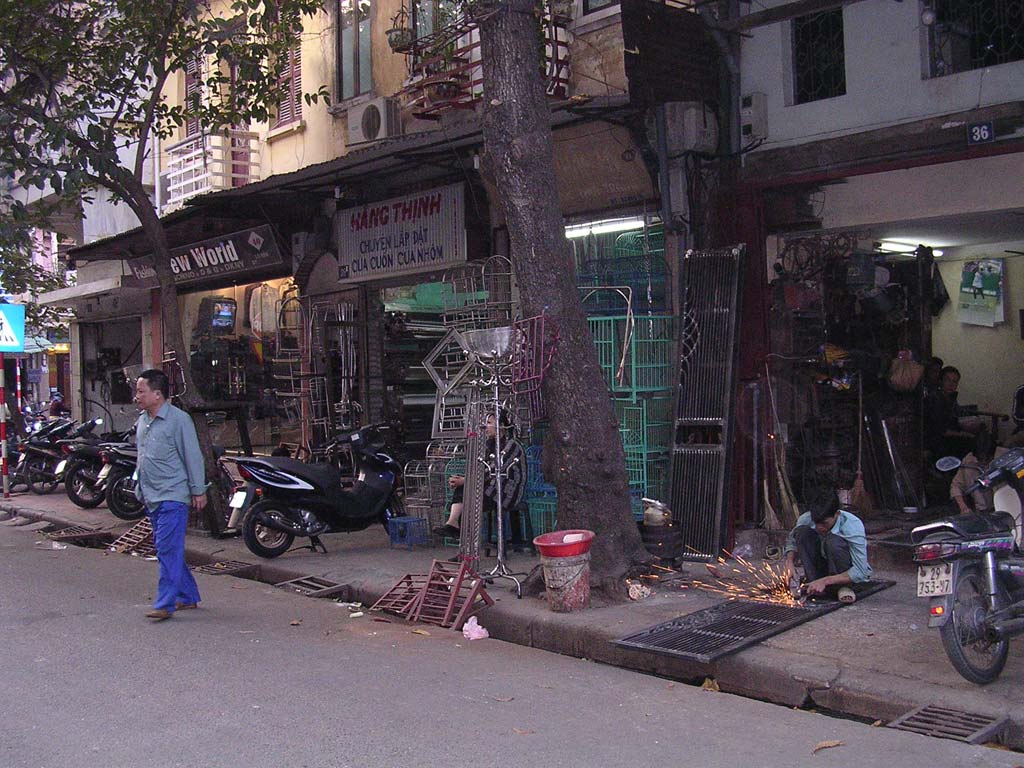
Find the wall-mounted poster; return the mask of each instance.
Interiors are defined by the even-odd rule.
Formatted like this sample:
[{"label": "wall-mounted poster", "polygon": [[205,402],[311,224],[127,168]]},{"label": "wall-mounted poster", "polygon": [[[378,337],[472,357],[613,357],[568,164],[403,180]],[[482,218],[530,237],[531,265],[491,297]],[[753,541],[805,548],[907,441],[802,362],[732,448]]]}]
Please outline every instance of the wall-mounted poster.
[{"label": "wall-mounted poster", "polygon": [[991,327],[1005,320],[1003,292],[1004,259],[974,259],[963,263],[958,300],[960,322]]}]

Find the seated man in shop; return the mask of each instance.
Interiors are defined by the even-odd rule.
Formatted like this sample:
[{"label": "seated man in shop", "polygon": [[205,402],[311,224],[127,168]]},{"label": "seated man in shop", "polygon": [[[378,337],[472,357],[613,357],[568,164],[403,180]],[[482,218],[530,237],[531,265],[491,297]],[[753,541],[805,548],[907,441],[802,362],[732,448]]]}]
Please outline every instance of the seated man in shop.
[{"label": "seated man in shop", "polygon": [[[502,480],[502,508],[504,515],[505,539],[511,538],[507,523],[509,513],[520,504],[525,490],[527,467],[527,460],[523,447],[511,434],[511,425],[504,410],[501,415],[502,429],[502,463],[504,476]],[[434,527],[432,533],[456,540],[460,537],[460,522],[463,509],[463,499],[465,476],[456,475],[449,478],[449,486],[453,491],[449,518],[445,525]],[[493,474],[489,474],[484,490],[483,509],[486,518],[497,510],[497,482]],[[495,417],[489,414],[486,423],[486,438],[485,455],[489,464],[493,467],[495,455]]]},{"label": "seated man in shop", "polygon": [[983,424],[976,418],[959,419],[957,399],[959,382],[961,378],[959,370],[953,366],[946,366],[941,369],[940,385],[938,390],[927,394],[924,403],[924,445],[934,459],[946,456],[964,457],[973,447],[975,438]]},{"label": "seated man in shop", "polygon": [[804,567],[803,591],[810,596],[829,595],[847,603],[856,600],[856,586],[869,581],[872,571],[868,563],[866,535],[863,523],[854,514],[840,509],[836,492],[828,488],[815,494],[789,535],[785,548],[784,578],[790,582],[795,574],[797,560]]},{"label": "seated man in shop", "polygon": [[992,460],[1006,452],[1005,448],[997,447],[995,439],[987,429],[978,434],[975,442],[974,449],[963,458],[961,465],[950,485],[950,498],[956,503],[960,513],[967,514],[973,511],[993,510],[993,491],[989,489],[975,490],[970,497],[966,497],[966,489],[986,471]]}]

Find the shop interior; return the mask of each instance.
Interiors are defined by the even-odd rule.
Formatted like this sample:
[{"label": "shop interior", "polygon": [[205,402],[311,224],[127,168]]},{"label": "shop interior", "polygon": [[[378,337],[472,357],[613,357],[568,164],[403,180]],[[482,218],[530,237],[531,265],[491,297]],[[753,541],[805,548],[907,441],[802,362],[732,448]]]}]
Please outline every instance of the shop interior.
[{"label": "shop interior", "polygon": [[[753,441],[755,418],[770,425],[755,448],[768,483],[760,520],[768,527],[785,527],[793,522],[792,499],[801,500],[820,485],[838,488],[841,500],[858,507],[871,528],[891,522],[911,523],[948,505],[950,476],[935,469],[936,450],[927,437],[928,400],[938,389],[941,366],[956,366],[962,375],[956,410],[961,424],[977,432],[989,432],[1002,445],[1014,440],[1013,395],[1024,379],[1020,366],[1022,348],[1018,313],[1023,293],[1016,249],[1008,244],[984,242],[985,233],[967,226],[955,235],[919,226],[913,231],[920,237],[899,236],[899,224],[868,230],[772,238],[769,243],[771,355],[755,403],[740,409],[741,431]],[[983,242],[971,243],[972,233]]]}]

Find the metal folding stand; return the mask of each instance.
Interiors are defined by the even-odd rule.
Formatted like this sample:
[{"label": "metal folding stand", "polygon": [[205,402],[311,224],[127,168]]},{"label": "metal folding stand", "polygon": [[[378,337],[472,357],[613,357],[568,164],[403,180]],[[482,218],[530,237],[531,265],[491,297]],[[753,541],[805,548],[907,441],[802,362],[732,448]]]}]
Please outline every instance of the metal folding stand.
[{"label": "metal folding stand", "polygon": [[[470,416],[482,417],[480,426],[485,426],[488,417],[493,415],[495,430],[495,447],[493,465],[475,451],[467,450],[467,460],[476,459],[495,479],[496,552],[497,562],[492,570],[481,575],[489,584],[495,579],[507,579],[515,583],[517,596],[522,597],[522,585],[520,577],[526,577],[525,573],[511,571],[507,565],[504,535],[503,483],[507,478],[508,469],[504,464],[501,428],[501,386],[511,387],[511,346],[513,331],[511,327],[462,331],[460,335],[466,350],[478,366],[479,374],[472,383],[479,389],[491,389],[492,399],[487,405],[493,407],[493,412],[484,416],[485,407],[470,408]],[[479,519],[482,514],[482,496],[483,483],[479,483],[481,502],[478,506],[467,504],[463,517],[477,518],[472,537],[476,551],[472,556],[479,559],[480,530]],[[472,469],[467,465],[467,485],[473,478]],[[478,422],[472,419],[468,425],[471,429],[478,426]]]}]

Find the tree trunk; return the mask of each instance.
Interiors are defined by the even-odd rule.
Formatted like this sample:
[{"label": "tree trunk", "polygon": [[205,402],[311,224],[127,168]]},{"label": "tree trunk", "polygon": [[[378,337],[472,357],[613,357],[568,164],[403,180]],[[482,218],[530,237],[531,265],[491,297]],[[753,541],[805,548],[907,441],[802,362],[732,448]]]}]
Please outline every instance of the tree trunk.
[{"label": "tree trunk", "polygon": [[192,415],[203,456],[207,482],[211,484],[203,514],[207,529],[213,536],[222,533],[226,499],[229,488],[220,488],[222,474],[213,453],[209,427],[206,418],[195,411],[205,404],[195,386],[191,372],[188,350],[183,337],[177,293],[170,264],[170,253],[163,225],[141,186],[145,204],[139,204],[134,208],[151,247],[151,258],[159,283],[163,348],[175,351],[177,361],[183,376],[184,392],[178,395],[179,404]]},{"label": "tree trunk", "polygon": [[555,470],[552,480],[558,491],[558,527],[591,529],[597,534],[592,549],[592,581],[610,591],[620,590],[622,578],[632,565],[651,559],[643,549],[630,509],[624,452],[617,422],[574,280],[575,268],[566,238],[555,182],[549,108],[543,87],[535,0],[506,0],[497,12],[480,20],[484,100],[483,128],[486,169],[493,176],[505,214],[524,316],[545,315],[546,323],[554,325],[560,338],[543,389],[553,433],[545,446],[545,466]]}]

